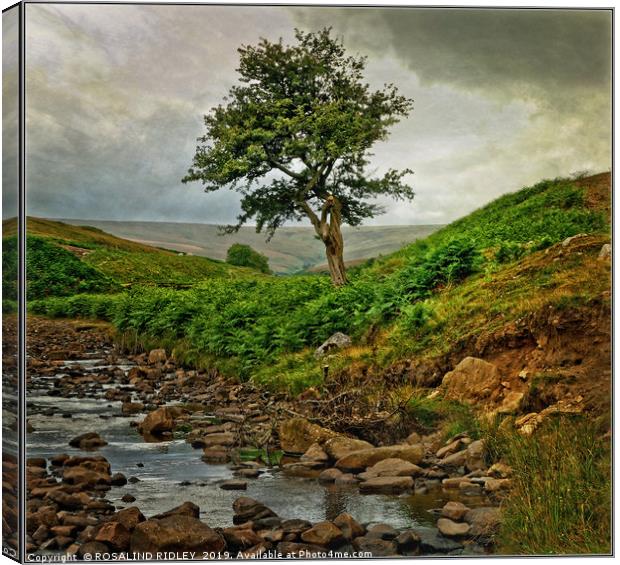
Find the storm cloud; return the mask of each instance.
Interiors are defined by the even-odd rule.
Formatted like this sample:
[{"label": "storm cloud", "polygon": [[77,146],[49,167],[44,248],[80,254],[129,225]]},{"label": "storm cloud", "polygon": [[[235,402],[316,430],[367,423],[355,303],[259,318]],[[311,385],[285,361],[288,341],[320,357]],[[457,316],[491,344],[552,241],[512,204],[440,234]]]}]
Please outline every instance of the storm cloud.
[{"label": "storm cloud", "polygon": [[368,56],[367,77],[373,87],[392,82],[416,103],[411,117],[394,127],[390,140],[376,146],[373,164],[378,170],[409,167],[416,172],[410,180],[417,194],[411,205],[382,200],[387,212],[371,221],[375,224],[445,223],[502,194],[538,180],[584,170],[609,170],[611,159],[611,13],[607,11],[338,8],[28,4],[27,9],[27,168],[28,214],[49,217],[183,221],[225,223],[233,221],[238,212],[238,197],[227,191],[204,195],[199,185],[182,185],[180,181],[191,162],[204,113],[220,102],[237,79],[238,46],[256,43],[260,37],[291,40],[294,26],[311,31],[330,24],[350,51]]}]

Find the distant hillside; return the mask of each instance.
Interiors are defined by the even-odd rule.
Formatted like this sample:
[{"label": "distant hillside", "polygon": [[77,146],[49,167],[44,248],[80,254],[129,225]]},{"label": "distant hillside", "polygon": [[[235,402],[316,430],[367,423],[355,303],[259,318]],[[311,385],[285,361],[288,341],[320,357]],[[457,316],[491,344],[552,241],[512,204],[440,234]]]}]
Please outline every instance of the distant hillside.
[{"label": "distant hillside", "polygon": [[[175,252],[120,238],[90,226],[71,225],[58,221],[27,217],[28,247],[29,297],[72,294],[76,292],[87,292],[118,289],[118,285],[145,284],[156,284],[160,286],[184,287],[211,278],[240,278],[261,276],[254,270],[231,266],[224,262],[198,256],[181,256]],[[3,258],[8,266],[16,264],[16,248],[15,243],[16,225],[15,218],[3,221]],[[5,293],[7,298],[14,298],[12,288],[16,275],[7,269],[3,274],[6,284]]]},{"label": "distant hillside", "polygon": [[[270,268],[277,273],[287,273],[314,269],[325,263],[324,246],[315,236],[311,227],[286,227],[279,230],[270,242],[266,242],[266,234],[257,234],[253,227],[244,227],[237,234],[220,235],[217,225],[190,223],[154,222],[133,222],[69,219],[62,219],[63,224],[86,225],[101,229],[118,237],[148,245],[215,259],[224,260],[228,249],[233,243],[246,244],[268,257]],[[391,253],[440,229],[442,225],[416,225],[412,226],[365,226],[357,228],[344,227],[345,247],[345,261],[352,262]]]}]

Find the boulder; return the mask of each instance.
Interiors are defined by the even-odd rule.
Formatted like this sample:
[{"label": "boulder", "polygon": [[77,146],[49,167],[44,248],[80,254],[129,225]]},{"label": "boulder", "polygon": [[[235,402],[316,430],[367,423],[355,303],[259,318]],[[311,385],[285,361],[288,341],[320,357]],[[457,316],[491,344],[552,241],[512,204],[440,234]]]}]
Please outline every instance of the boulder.
[{"label": "boulder", "polygon": [[424,448],[420,445],[396,445],[392,446],[377,447],[353,452],[336,461],[336,467],[344,471],[356,471],[368,468],[383,460],[390,458],[398,458],[412,463],[417,464],[424,458]]},{"label": "boulder", "polygon": [[159,363],[165,363],[167,359],[166,353],[165,349],[155,349],[150,351],[148,359],[148,364],[153,365]]},{"label": "boulder", "polygon": [[300,535],[303,542],[324,547],[336,547],[344,542],[345,538],[341,530],[331,522],[327,521],[323,521],[316,524],[311,528],[305,531]]},{"label": "boulder", "polygon": [[420,537],[415,531],[411,530],[406,530],[398,535],[395,539],[399,552],[405,554],[410,555],[417,550],[420,544]]},{"label": "boulder", "polygon": [[381,557],[394,556],[398,554],[396,542],[391,540],[385,540],[375,537],[362,536],[354,539],[352,545],[355,550],[360,553],[373,555],[371,557]]},{"label": "boulder", "polygon": [[174,419],[172,411],[167,406],[162,406],[157,409],[149,413],[138,426],[139,433],[150,435],[159,435],[163,433],[172,431],[174,427]]},{"label": "boulder", "polygon": [[441,535],[435,530],[424,530],[420,532],[420,548],[423,554],[447,554],[458,550],[463,549],[463,545],[457,541],[448,538]]},{"label": "boulder", "polygon": [[221,530],[229,550],[236,551],[244,550],[259,544],[264,540],[251,529],[246,527],[242,528],[229,527]]},{"label": "boulder", "polygon": [[301,454],[305,453],[315,442],[321,445],[329,439],[337,436],[337,433],[310,422],[303,418],[294,418],[282,422],[279,428],[279,437],[282,450],[288,453]]},{"label": "boulder", "polygon": [[314,351],[314,358],[319,359],[332,352],[344,348],[352,346],[352,339],[347,335],[341,332],[336,332]]},{"label": "boulder", "polygon": [[474,537],[479,538],[482,543],[491,541],[492,536],[498,531],[501,521],[501,513],[498,507],[480,507],[469,510],[465,515],[464,520],[471,526],[470,535]]},{"label": "boulder", "polygon": [[399,458],[389,458],[383,460],[368,468],[364,474],[366,478],[386,476],[388,477],[405,476],[417,477],[424,473],[423,469],[414,464]]},{"label": "boulder", "polygon": [[241,524],[251,520],[255,521],[259,519],[278,516],[274,512],[263,504],[249,497],[240,497],[234,501],[233,506],[234,515],[233,520],[233,524]]},{"label": "boulder", "polygon": [[137,414],[143,412],[145,408],[144,404],[137,402],[123,402],[121,407],[121,411],[123,415],[130,415]]},{"label": "boulder", "polygon": [[470,525],[466,523],[458,523],[451,520],[447,518],[440,518],[437,523],[438,531],[443,535],[447,537],[461,537],[465,536],[469,533],[470,529]]},{"label": "boulder", "polygon": [[119,551],[125,551],[129,549],[130,537],[130,532],[124,525],[118,522],[109,522],[103,524],[97,533],[94,541],[104,543],[114,550]]},{"label": "boulder", "polygon": [[465,451],[466,455],[465,465],[469,471],[481,470],[486,468],[484,459],[485,449],[483,440],[476,440],[469,445]]},{"label": "boulder", "polygon": [[70,446],[85,450],[96,449],[103,446],[107,445],[107,441],[102,438],[98,433],[94,432],[88,432],[75,437],[68,442]]},{"label": "boulder", "polygon": [[441,512],[441,516],[449,519],[454,521],[458,521],[462,520],[465,515],[470,509],[466,506],[460,502],[454,501],[448,501],[444,506]]},{"label": "boulder", "polygon": [[234,445],[235,441],[235,434],[228,432],[222,433],[216,433],[207,435],[202,438],[202,442],[204,447],[210,448],[216,446],[224,446],[229,447]]},{"label": "boulder", "polygon": [[319,482],[328,483],[332,483],[336,481],[340,477],[343,475],[343,472],[336,468],[329,468],[320,473],[318,477]]},{"label": "boulder", "polygon": [[149,552],[153,553],[166,551],[177,552],[193,551],[198,552],[222,552],[226,547],[225,540],[220,534],[196,518],[182,515],[175,515],[160,519],[151,519],[137,525],[130,538],[130,552],[145,553]]},{"label": "boulder", "polygon": [[365,494],[376,493],[384,493],[388,494],[393,493],[399,493],[413,488],[414,482],[412,478],[407,476],[408,477],[376,477],[360,483],[360,492]]},{"label": "boulder", "polygon": [[127,480],[126,476],[122,473],[118,472],[111,476],[110,483],[114,486],[122,486],[126,485],[128,481]]},{"label": "boulder", "polygon": [[322,465],[328,462],[329,457],[325,451],[321,447],[318,443],[313,443],[305,452],[300,459],[302,461],[306,461],[315,462]]},{"label": "boulder", "polygon": [[465,465],[467,459],[467,455],[465,449],[449,455],[443,458],[438,464],[441,468],[457,468]]},{"label": "boulder", "polygon": [[387,524],[378,524],[370,528],[369,528],[366,534],[366,537],[373,538],[377,538],[387,540],[392,540],[397,538],[400,532]]},{"label": "boulder", "polygon": [[145,521],[146,519],[138,507],[133,506],[123,509],[115,513],[110,519],[121,524],[130,532],[140,523]]},{"label": "boulder", "polygon": [[154,516],[150,519],[161,519],[173,516],[187,516],[199,519],[200,510],[198,506],[191,502],[187,501],[182,504],[172,509]]},{"label": "boulder", "polygon": [[359,524],[349,513],[342,513],[333,520],[334,525],[340,529],[344,538],[348,541],[350,541],[357,537],[364,535],[365,531],[364,527]]},{"label": "boulder", "polygon": [[466,357],[451,371],[444,376],[441,385],[445,393],[445,398],[471,404],[488,398],[494,390],[500,386],[501,381],[499,371],[495,365],[478,358],[472,357]]},{"label": "boulder", "polygon": [[93,488],[98,485],[111,485],[111,478],[108,473],[95,470],[80,466],[74,466],[72,467],[65,467],[63,471],[63,482],[73,485],[79,485],[85,488]]},{"label": "boulder", "polygon": [[374,447],[373,445],[366,441],[342,436],[337,436],[326,441],[323,446],[324,451],[334,460],[338,460],[350,453],[365,449],[370,449]]}]

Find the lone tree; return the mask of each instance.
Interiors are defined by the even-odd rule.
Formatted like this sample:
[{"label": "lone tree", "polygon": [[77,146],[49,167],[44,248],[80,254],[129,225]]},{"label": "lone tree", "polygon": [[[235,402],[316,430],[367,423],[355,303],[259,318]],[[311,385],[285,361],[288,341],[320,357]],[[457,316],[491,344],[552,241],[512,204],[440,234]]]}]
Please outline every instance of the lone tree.
[{"label": "lone tree", "polygon": [[314,33],[305,33],[296,29],[296,45],[284,45],[281,38],[276,44],[262,39],[257,46],[240,47],[240,85],[232,87],[224,104],[213,109],[205,116],[206,134],[200,138],[192,166],[183,182],[201,180],[207,193],[226,187],[241,192],[241,211],[236,225],[223,228],[228,233],[233,233],[249,220],[255,217],[257,233],[266,229],[269,240],[276,230],[288,220],[309,219],[318,237],[323,241],[333,284],[338,286],[346,283],[341,226],[343,222],[355,226],[383,211],[381,207],[365,200],[383,194],[399,199],[412,199],[415,193],[401,180],[410,170],[390,170],[382,177],[370,177],[367,171],[371,146],[377,141],[386,139],[389,127],[411,112],[413,101],[399,94],[394,85],[385,85],[382,90],[372,91],[362,78],[367,58],[347,56],[341,42],[332,37],[330,28]]}]

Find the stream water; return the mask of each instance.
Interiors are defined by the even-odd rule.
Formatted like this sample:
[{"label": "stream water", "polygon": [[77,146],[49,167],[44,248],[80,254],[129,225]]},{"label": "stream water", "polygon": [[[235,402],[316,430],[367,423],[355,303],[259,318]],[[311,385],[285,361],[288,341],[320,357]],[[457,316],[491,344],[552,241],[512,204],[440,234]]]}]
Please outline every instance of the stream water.
[{"label": "stream water", "polygon": [[[147,444],[129,422],[142,419],[144,414],[127,417],[121,415],[121,403],[107,401],[100,390],[95,398],[65,398],[49,395],[55,380],[64,374],[62,365],[55,376],[34,377],[28,399],[28,419],[35,430],[28,434],[27,457],[50,457],[61,453],[93,455],[68,446],[70,438],[94,430],[109,443],[97,451],[110,462],[113,473],[119,472],[140,481],[111,489],[105,497],[118,507],[126,507],[121,498],[127,492],[136,498],[135,503],[147,517],[170,509],[188,500],[200,506],[202,520],[212,527],[232,525],[232,502],[240,496],[249,496],[267,505],[283,518],[301,518],[314,522],[334,518],[345,510],[362,523],[382,522],[398,528],[434,526],[437,518],[433,510],[441,507],[449,500],[458,500],[458,492],[443,490],[440,486],[425,493],[399,495],[361,495],[355,485],[323,485],[313,478],[290,477],[278,468],[267,469],[258,479],[249,480],[247,491],[229,491],[219,488],[222,482],[233,478],[233,472],[224,464],[206,464],[200,459],[201,451],[194,449],[182,439]],[[78,364],[87,372],[100,370],[101,362],[97,359],[66,362],[70,365]],[[471,507],[489,504],[481,497],[467,497],[461,500]],[[116,366],[126,371],[130,365],[122,363]]]}]

